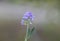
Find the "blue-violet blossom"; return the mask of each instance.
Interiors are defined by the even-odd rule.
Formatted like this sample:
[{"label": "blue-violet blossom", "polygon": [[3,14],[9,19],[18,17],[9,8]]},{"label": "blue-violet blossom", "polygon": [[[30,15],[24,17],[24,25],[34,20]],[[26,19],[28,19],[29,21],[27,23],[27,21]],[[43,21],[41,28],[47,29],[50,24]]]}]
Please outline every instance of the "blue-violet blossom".
[{"label": "blue-violet blossom", "polygon": [[26,25],[29,20],[30,24],[32,24],[32,20],[33,21],[35,16],[32,16],[34,15],[30,12],[26,12],[22,18],[21,24]]}]

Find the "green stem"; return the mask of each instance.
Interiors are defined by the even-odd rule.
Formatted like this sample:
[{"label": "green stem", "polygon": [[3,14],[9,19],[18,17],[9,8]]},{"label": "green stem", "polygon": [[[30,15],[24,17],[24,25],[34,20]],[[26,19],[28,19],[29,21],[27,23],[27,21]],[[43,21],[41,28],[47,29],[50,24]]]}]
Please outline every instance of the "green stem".
[{"label": "green stem", "polygon": [[28,34],[29,24],[27,24],[27,28],[26,33],[25,41],[28,41]]},{"label": "green stem", "polygon": [[27,41],[27,38],[25,38],[25,41]]}]

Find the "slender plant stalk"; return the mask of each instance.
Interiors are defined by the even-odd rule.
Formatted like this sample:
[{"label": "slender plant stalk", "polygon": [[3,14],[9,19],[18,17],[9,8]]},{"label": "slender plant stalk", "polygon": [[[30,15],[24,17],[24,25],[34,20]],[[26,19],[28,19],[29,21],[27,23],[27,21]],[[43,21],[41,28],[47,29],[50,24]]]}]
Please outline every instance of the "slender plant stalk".
[{"label": "slender plant stalk", "polygon": [[30,25],[31,23],[32,25],[31,20],[32,22],[34,17],[31,12],[26,12],[23,17],[21,23],[25,25],[27,25],[27,27],[25,39],[24,41],[28,41],[28,40],[30,37],[33,30],[33,28],[31,32]]},{"label": "slender plant stalk", "polygon": [[28,34],[29,24],[27,24],[27,28],[26,33],[25,41],[28,41]]}]

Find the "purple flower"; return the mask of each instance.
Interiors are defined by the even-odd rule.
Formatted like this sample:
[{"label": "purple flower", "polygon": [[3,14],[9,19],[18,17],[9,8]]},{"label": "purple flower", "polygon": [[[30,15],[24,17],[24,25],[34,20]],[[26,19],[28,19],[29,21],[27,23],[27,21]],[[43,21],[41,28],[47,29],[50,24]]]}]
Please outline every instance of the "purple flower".
[{"label": "purple flower", "polygon": [[34,17],[31,12],[26,12],[23,17],[23,19],[29,20],[27,19],[30,19],[31,21],[35,18]]},{"label": "purple flower", "polygon": [[31,20],[32,22],[34,19],[34,17],[32,13],[30,12],[26,12],[22,18],[21,24],[22,23],[23,24],[27,22],[29,18],[31,24]]}]

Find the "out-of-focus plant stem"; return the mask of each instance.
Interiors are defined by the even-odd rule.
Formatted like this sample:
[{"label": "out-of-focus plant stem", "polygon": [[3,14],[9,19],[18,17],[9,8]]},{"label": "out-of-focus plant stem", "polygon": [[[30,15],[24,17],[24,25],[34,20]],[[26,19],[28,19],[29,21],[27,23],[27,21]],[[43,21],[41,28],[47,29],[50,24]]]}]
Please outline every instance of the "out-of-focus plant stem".
[{"label": "out-of-focus plant stem", "polygon": [[29,28],[29,24],[28,22],[27,27],[26,34],[25,41],[28,41],[28,32]]}]

